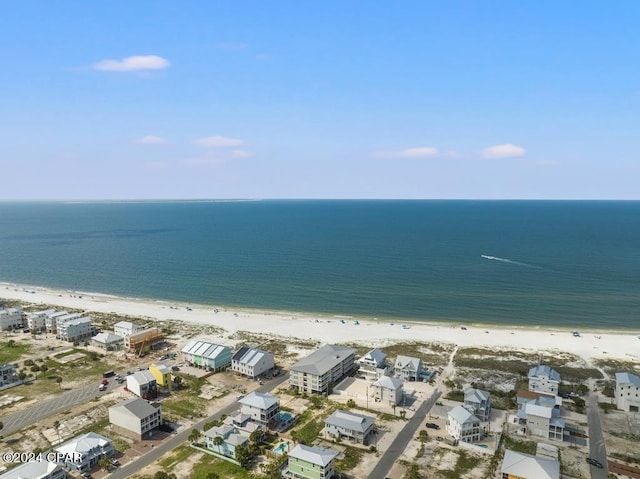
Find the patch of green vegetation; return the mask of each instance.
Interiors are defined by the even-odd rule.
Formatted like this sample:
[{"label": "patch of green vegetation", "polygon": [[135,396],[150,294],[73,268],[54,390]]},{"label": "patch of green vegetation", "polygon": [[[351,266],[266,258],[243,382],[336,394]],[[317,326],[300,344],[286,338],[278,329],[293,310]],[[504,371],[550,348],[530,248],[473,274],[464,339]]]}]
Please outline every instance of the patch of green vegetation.
[{"label": "patch of green vegetation", "polygon": [[574,382],[579,383],[592,378],[599,379],[603,378],[602,372],[596,368],[569,366],[562,364],[555,364],[550,360],[547,364],[557,371],[560,375],[564,383],[565,382]]},{"label": "patch of green vegetation", "polygon": [[533,441],[524,441],[515,439],[508,436],[503,436],[505,449],[514,450],[514,451],[528,454],[536,456],[537,443]]},{"label": "patch of green vegetation", "polygon": [[189,477],[193,479],[207,479],[207,475],[211,473],[219,474],[218,475],[220,479],[250,479],[252,476],[247,470],[242,467],[220,459],[208,454],[202,454],[202,458],[198,462],[194,464],[192,471]]},{"label": "patch of green vegetation", "polygon": [[312,349],[316,348],[320,345],[320,341],[302,339],[293,337],[283,337],[245,331],[238,331],[228,337],[242,342],[237,346],[246,345],[252,347],[257,347],[270,353],[277,357],[289,357],[295,355],[287,351],[288,345],[303,349]]},{"label": "patch of green vegetation", "polygon": [[169,416],[175,415],[184,418],[189,418],[202,411],[206,409],[206,400],[198,397],[179,397],[175,398],[166,399],[162,404],[163,414],[167,414]]},{"label": "patch of green vegetation", "polygon": [[346,472],[351,470],[355,468],[360,462],[365,452],[361,449],[356,448],[347,446],[343,452],[344,456],[342,459],[336,460],[335,465],[336,471],[341,472]]},{"label": "patch of green vegetation", "polygon": [[292,431],[291,434],[292,438],[296,441],[304,444],[310,446],[317,437],[322,430],[324,426],[324,422],[319,420],[313,420],[308,422],[302,426]]},{"label": "patch of green vegetation", "polygon": [[11,339],[8,340],[8,341],[0,343],[0,364],[13,363],[20,359],[24,355],[30,352],[31,348],[30,344],[23,344]]},{"label": "patch of green vegetation", "polygon": [[464,392],[460,390],[453,390],[449,392],[445,395],[446,400],[447,399],[461,402],[464,401]]},{"label": "patch of green vegetation", "polygon": [[597,359],[593,361],[595,365],[601,368],[608,374],[613,377],[617,372],[635,372],[637,375],[637,363],[630,361],[611,359]]},{"label": "patch of green vegetation", "polygon": [[169,456],[160,460],[159,465],[163,467],[164,470],[169,472],[172,471],[175,466],[180,463],[187,459],[190,455],[197,452],[188,445],[182,445],[175,448]]},{"label": "patch of green vegetation", "polygon": [[463,475],[477,467],[481,463],[482,459],[481,457],[471,454],[463,450],[458,450],[458,458],[454,470],[438,471],[438,475],[444,479],[460,479]]},{"label": "patch of green vegetation", "polygon": [[634,442],[640,442],[640,434],[626,433],[624,433],[616,431],[610,431],[610,434],[613,436],[625,439]]}]

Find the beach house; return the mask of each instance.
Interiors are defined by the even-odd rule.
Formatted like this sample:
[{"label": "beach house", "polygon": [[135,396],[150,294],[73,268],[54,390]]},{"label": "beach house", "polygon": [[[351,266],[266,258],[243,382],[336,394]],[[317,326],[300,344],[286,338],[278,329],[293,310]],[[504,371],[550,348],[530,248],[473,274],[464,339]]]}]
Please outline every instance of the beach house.
[{"label": "beach house", "polygon": [[525,426],[524,432],[529,435],[541,437],[552,440],[563,440],[565,425],[565,421],[559,417],[560,413],[556,405],[556,399],[541,397],[523,404],[516,414],[520,424]]},{"label": "beach house", "polygon": [[369,416],[357,414],[342,410],[338,410],[325,419],[325,435],[332,438],[347,439],[351,441],[366,444],[369,436],[374,430],[375,419]]},{"label": "beach house", "polygon": [[273,355],[265,351],[244,346],[238,349],[232,357],[231,369],[236,372],[248,377],[253,378],[260,376],[267,373],[273,369],[275,365]]},{"label": "beach house", "polygon": [[158,391],[157,382],[155,377],[149,370],[142,370],[126,376],[126,389],[141,398],[146,399],[153,399],[157,397]]},{"label": "beach house", "polygon": [[162,424],[161,408],[159,403],[150,403],[140,398],[132,398],[124,401],[108,408],[109,419],[114,431],[122,435],[135,440],[141,440],[148,436]]},{"label": "beach house", "polygon": [[559,373],[547,365],[540,365],[530,369],[528,373],[529,389],[531,391],[556,395],[558,394],[559,385],[561,381]]},{"label": "beach house", "polygon": [[188,342],[181,350],[182,357],[189,365],[214,371],[220,371],[225,369],[231,365],[232,356],[230,347],[216,344],[206,341],[196,339]]},{"label": "beach house", "polygon": [[4,364],[0,366],[0,388],[4,388],[19,382],[19,379],[16,372],[16,368],[11,364]]},{"label": "beach house", "polygon": [[322,448],[314,446],[312,447],[301,444],[297,444],[288,454],[288,462],[285,477],[289,477],[297,479],[330,479],[334,477],[334,462],[339,453],[331,449]]},{"label": "beach house", "polygon": [[54,449],[58,453],[69,459],[64,463],[68,469],[83,473],[88,472],[97,465],[102,458],[109,458],[113,456],[115,452],[114,447],[110,439],[93,432],[90,432],[73,439]]},{"label": "beach house", "polygon": [[22,330],[24,327],[24,320],[23,315],[22,306],[18,306],[10,308],[5,307],[4,303],[0,303],[0,330],[13,330],[18,329]]},{"label": "beach house", "polygon": [[393,406],[398,405],[403,401],[403,385],[404,381],[400,378],[385,376],[381,376],[378,380],[373,383],[375,401]]},{"label": "beach house", "polygon": [[97,347],[106,351],[116,351],[121,349],[123,345],[123,337],[109,332],[101,332],[91,338],[91,344]]},{"label": "beach house", "polygon": [[62,465],[42,459],[44,460],[38,461],[31,461],[17,465],[7,472],[0,474],[0,479],[66,479],[69,477]]},{"label": "beach house", "polygon": [[461,405],[454,408],[448,412],[448,419],[446,425],[446,430],[449,435],[457,441],[469,443],[480,441],[483,436],[483,431],[481,427],[481,421],[470,411]]},{"label": "beach house", "polygon": [[241,404],[241,413],[250,417],[255,422],[269,428],[273,428],[277,424],[279,416],[280,408],[279,398],[269,393],[263,393],[255,391],[237,401]]},{"label": "beach house", "polygon": [[490,393],[483,390],[472,388],[468,388],[464,390],[464,407],[470,411],[482,422],[488,422],[490,419],[491,408]]},{"label": "beach house", "polygon": [[236,459],[236,448],[246,445],[249,441],[250,433],[229,425],[222,425],[213,427],[203,432],[205,447],[227,458]]},{"label": "beach house", "polygon": [[57,325],[58,319],[71,319],[80,317],[80,314],[75,313],[71,313],[71,314],[66,311],[54,311],[46,314],[45,321],[45,328],[48,333],[53,333],[57,332]]},{"label": "beach house", "polygon": [[417,381],[421,380],[423,369],[423,364],[422,359],[400,355],[396,359],[393,370],[395,376],[403,379],[406,381]]},{"label": "beach house", "polygon": [[156,380],[157,385],[169,389],[171,386],[171,371],[166,365],[162,364],[152,364],[149,368],[149,372],[153,375]]},{"label": "beach house", "polygon": [[48,309],[42,311],[30,312],[26,314],[27,319],[26,326],[32,331],[46,331],[46,319],[49,314],[55,313],[56,309]]},{"label": "beach house", "polygon": [[128,321],[120,321],[113,325],[114,333],[124,338],[125,337],[130,336],[144,329],[143,327]]},{"label": "beach house", "polygon": [[615,395],[617,407],[619,409],[628,412],[639,412],[640,406],[640,376],[626,372],[616,373],[616,384]]},{"label": "beach house", "polygon": [[87,339],[91,338],[93,331],[91,321],[91,317],[86,316],[68,319],[58,318],[57,323],[57,335],[61,340],[69,342],[83,341]]},{"label": "beach house", "polygon": [[355,356],[355,349],[347,347],[327,344],[301,360],[291,367],[289,382],[291,388],[296,388],[299,392],[303,392],[319,394],[328,394],[331,388],[354,370]]},{"label": "beach house", "polygon": [[560,479],[560,464],[557,460],[535,456],[506,449],[504,455],[501,468],[501,479]]},{"label": "beach house", "polygon": [[358,369],[359,374],[370,380],[375,380],[390,373],[390,367],[386,362],[387,355],[381,350],[376,348],[368,352],[358,360],[359,370]]}]

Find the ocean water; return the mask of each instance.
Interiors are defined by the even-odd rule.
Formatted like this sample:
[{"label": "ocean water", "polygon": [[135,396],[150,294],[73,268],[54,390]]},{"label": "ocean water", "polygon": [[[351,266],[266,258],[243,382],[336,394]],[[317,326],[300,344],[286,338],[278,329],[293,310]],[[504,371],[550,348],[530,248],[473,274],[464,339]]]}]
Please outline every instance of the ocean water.
[{"label": "ocean water", "polygon": [[640,328],[640,202],[496,201],[273,201],[131,202],[0,202],[0,281],[184,302],[384,318],[578,327]]}]

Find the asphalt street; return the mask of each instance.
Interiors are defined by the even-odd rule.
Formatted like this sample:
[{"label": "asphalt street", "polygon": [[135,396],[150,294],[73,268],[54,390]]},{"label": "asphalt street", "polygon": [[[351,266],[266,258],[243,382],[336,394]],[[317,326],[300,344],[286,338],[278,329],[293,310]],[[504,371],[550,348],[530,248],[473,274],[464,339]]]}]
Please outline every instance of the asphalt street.
[{"label": "asphalt street", "polygon": [[386,452],[382,456],[378,463],[374,468],[369,476],[370,479],[383,479],[389,472],[397,460],[406,448],[409,442],[414,436],[421,425],[426,419],[427,415],[442,393],[437,389],[432,396],[421,404],[413,416],[409,419],[407,423],[394,440]]},{"label": "asphalt street", "polygon": [[599,408],[596,395],[590,394],[587,398],[587,413],[589,432],[589,439],[590,457],[598,461],[603,465],[602,469],[598,468],[590,465],[591,479],[607,479],[608,473],[606,449],[602,431]]}]

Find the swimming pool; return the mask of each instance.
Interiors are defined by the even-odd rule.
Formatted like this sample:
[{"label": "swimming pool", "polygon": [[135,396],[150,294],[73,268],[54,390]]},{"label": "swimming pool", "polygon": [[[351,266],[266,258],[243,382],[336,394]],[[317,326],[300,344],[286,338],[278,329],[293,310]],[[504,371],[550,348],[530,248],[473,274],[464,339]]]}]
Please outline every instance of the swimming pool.
[{"label": "swimming pool", "polygon": [[291,421],[293,417],[292,414],[291,414],[287,412],[280,412],[279,416],[281,422],[287,422]]},{"label": "swimming pool", "polygon": [[288,451],[289,447],[289,444],[285,442],[281,442],[276,448],[274,448],[273,452],[279,455],[281,455]]}]

